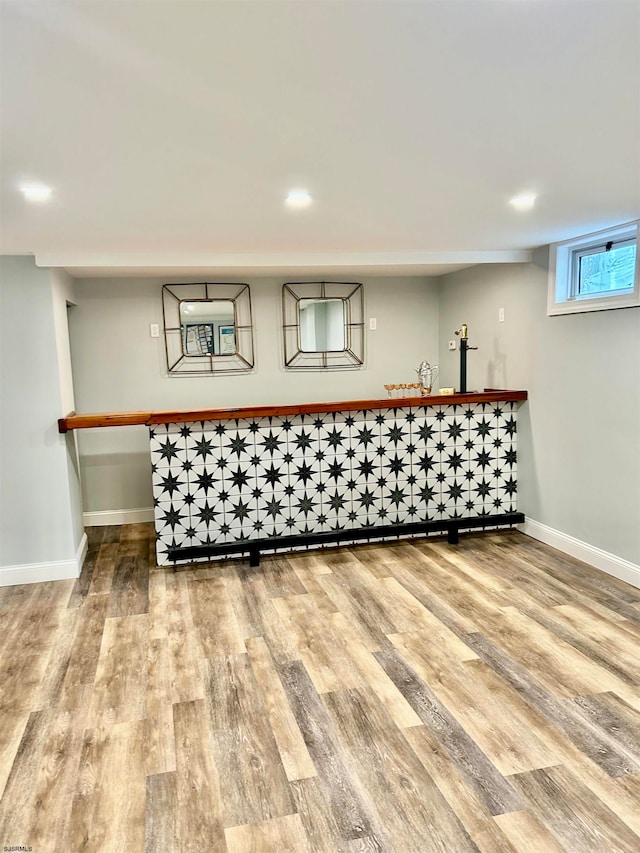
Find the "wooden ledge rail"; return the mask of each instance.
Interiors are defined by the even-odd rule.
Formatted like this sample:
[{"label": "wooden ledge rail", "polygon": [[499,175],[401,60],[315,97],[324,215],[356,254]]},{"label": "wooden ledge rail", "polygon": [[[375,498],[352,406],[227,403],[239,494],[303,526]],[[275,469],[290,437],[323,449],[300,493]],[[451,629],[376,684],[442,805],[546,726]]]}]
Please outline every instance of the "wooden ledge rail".
[{"label": "wooden ledge rail", "polygon": [[147,411],[138,411],[136,412],[122,412],[102,413],[78,415],[74,412],[58,420],[58,428],[60,433],[65,433],[70,430],[88,428],[134,425],[145,425],[153,412]]},{"label": "wooden ledge rail", "polygon": [[462,404],[500,402],[523,401],[527,399],[527,391],[492,390],[481,392],[470,392],[462,394],[341,401],[322,403],[249,407],[120,412],[81,414],[72,413],[58,420],[59,433],[65,433],[70,430],[135,425],[147,425],[215,420],[243,419],[305,414],[432,406],[446,406]]}]

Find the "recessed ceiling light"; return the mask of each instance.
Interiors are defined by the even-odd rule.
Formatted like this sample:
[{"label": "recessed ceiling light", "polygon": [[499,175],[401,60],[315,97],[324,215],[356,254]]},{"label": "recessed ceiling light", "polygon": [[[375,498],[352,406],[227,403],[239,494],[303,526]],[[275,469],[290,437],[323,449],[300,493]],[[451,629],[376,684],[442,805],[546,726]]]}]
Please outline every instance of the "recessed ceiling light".
[{"label": "recessed ceiling light", "polygon": [[534,205],[537,197],[535,193],[527,192],[518,195],[510,199],[510,205],[517,210],[522,211],[530,210]]},{"label": "recessed ceiling light", "polygon": [[41,184],[29,184],[27,185],[23,185],[20,189],[26,199],[33,202],[43,202],[48,200],[52,194],[52,190],[51,188]]},{"label": "recessed ceiling light", "polygon": [[312,203],[312,198],[309,192],[303,189],[296,189],[290,191],[287,195],[285,202],[288,207],[299,209],[307,207]]}]

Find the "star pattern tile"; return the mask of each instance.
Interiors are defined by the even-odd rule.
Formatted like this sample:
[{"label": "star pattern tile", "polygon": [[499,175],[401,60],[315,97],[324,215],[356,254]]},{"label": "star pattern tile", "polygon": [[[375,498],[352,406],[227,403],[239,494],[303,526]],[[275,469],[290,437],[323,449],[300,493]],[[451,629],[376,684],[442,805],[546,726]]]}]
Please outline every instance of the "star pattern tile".
[{"label": "star pattern tile", "polygon": [[168,564],[167,548],[184,545],[218,544],[289,535],[353,529],[419,521],[477,517],[517,510],[517,423],[515,403],[503,403],[404,408],[221,421],[158,425],[150,429],[150,438],[158,564]]}]

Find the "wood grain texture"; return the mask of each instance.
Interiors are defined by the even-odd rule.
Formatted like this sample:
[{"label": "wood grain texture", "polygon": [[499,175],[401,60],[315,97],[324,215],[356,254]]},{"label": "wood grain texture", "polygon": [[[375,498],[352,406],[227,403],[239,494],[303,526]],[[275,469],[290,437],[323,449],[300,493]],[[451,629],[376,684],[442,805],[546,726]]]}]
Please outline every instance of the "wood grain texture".
[{"label": "wood grain texture", "polygon": [[[463,728],[502,775],[558,764],[558,756],[544,741],[533,726],[529,707],[517,694],[507,689],[503,690],[500,679],[492,678],[490,669],[485,665],[466,666],[445,653],[436,641],[421,632],[412,632],[392,638],[399,652]],[[495,719],[496,702],[500,702],[501,716],[499,720]]]},{"label": "wood grain texture", "polygon": [[90,595],[86,600],[77,617],[74,638],[61,688],[57,699],[63,707],[75,707],[79,690],[85,685],[94,683],[99,660],[101,646],[109,600],[108,595]]},{"label": "wood grain texture", "polygon": [[610,692],[594,695],[576,697],[573,702],[584,716],[596,727],[607,735],[628,758],[630,766],[636,768],[631,772],[640,773],[640,713],[615,694]]},{"label": "wood grain texture", "polygon": [[545,853],[565,853],[566,848],[560,844],[558,840],[538,819],[531,811],[516,812],[495,816],[494,820],[516,849],[521,850],[527,849],[545,851]]},{"label": "wood grain texture", "polygon": [[189,582],[190,606],[196,638],[200,648],[199,656],[206,659],[228,655],[239,655],[245,653],[244,638],[224,578],[217,577]]},{"label": "wood grain texture", "polygon": [[633,648],[640,644],[640,625],[624,622],[609,623],[587,609],[568,605],[562,605],[547,611],[531,610],[528,614],[566,642],[573,646],[599,665],[620,678],[623,682],[636,686],[640,685],[640,658],[633,654]]},{"label": "wood grain texture", "polygon": [[534,708],[538,710],[573,742],[581,752],[612,776],[618,776],[636,772],[634,763],[614,738],[610,738],[602,728],[594,724],[587,716],[580,714],[574,703],[559,700],[539,682],[523,667],[511,659],[494,644],[479,634],[468,635],[468,642],[499,675],[508,684],[515,690]]},{"label": "wood grain texture", "polygon": [[563,846],[575,853],[609,853],[613,850],[629,853],[638,853],[638,837],[586,788],[583,784],[562,766],[533,771],[513,777],[513,782],[528,802],[535,817],[542,821]]},{"label": "wood grain texture", "polygon": [[71,812],[68,828],[69,844],[64,849],[117,851],[127,849],[144,849],[146,795],[146,782],[144,760],[144,725],[141,720],[85,729],[74,798],[64,804]]},{"label": "wood grain texture", "polygon": [[280,669],[281,677],[299,727],[318,772],[318,778],[328,807],[337,825],[341,839],[346,841],[373,835],[381,838],[383,834],[375,811],[363,792],[359,778],[349,772],[326,707],[315,690],[309,676],[301,662],[296,661],[283,665]]},{"label": "wood grain texture", "polygon": [[30,713],[25,711],[18,713],[14,711],[10,715],[3,711],[3,724],[0,728],[0,798],[3,796],[7,782],[15,762],[17,753],[24,734],[25,728],[29,720]]},{"label": "wood grain texture", "polygon": [[477,848],[408,743],[399,731],[389,724],[389,718],[369,691],[352,690],[333,693],[326,697],[329,714],[350,767],[360,780],[369,800],[378,804],[378,819],[392,838],[403,838],[403,850],[420,853],[425,850],[477,851]]},{"label": "wood grain texture", "polygon": [[213,756],[222,780],[234,779],[234,784],[221,786],[222,808],[225,826],[234,826],[262,821],[292,813],[294,809],[292,796],[274,736],[248,656],[248,654],[215,659],[208,662],[207,701],[213,745]]},{"label": "wood grain texture", "polygon": [[447,710],[430,688],[401,656],[394,651],[376,652],[376,657],[390,677],[406,697],[422,721],[445,747],[450,759],[466,779],[468,784],[490,812],[494,815],[523,808],[522,803],[508,782],[497,770],[473,739]]},{"label": "wood grain texture", "polygon": [[150,639],[148,647],[148,674],[145,723],[146,747],[146,769],[147,775],[165,774],[176,769],[175,754],[175,736],[173,724],[173,708],[170,698],[170,672],[168,643],[166,639]]},{"label": "wood grain texture", "polygon": [[471,839],[482,853],[513,853],[513,849],[521,849],[512,846],[496,824],[489,810],[467,782],[465,777],[452,762],[446,749],[427,727],[422,726],[404,730],[403,735],[447,802],[462,824]]},{"label": "wood grain texture", "polygon": [[179,849],[178,844],[176,804],[177,799],[176,778],[176,772],[168,772],[155,775],[147,775],[146,780],[145,844],[145,853],[156,853],[156,851],[171,851]]},{"label": "wood grain texture", "polygon": [[259,687],[262,701],[277,745],[285,772],[289,781],[308,778],[316,775],[316,770],[297,725],[264,638],[258,637],[248,639],[246,644],[254,676]]},{"label": "wood grain texture", "polygon": [[[148,613],[148,561],[138,554],[124,554],[117,559],[115,563],[111,589],[109,616],[125,616]],[[123,544],[121,551],[130,550],[130,546]],[[135,546],[134,550],[138,550],[138,543],[134,541]]]},{"label": "wood grain texture", "polygon": [[[92,569],[88,592],[92,595],[103,594],[109,594],[112,587],[116,561],[119,554],[119,543],[110,541],[103,539],[99,547],[94,566]],[[104,537],[111,535],[112,527],[102,527]]]},{"label": "wood grain texture", "polygon": [[154,566],[152,525],[90,528],[88,556],[79,580],[0,589],[0,845],[31,845],[35,851],[148,852],[185,851],[326,853],[364,851],[435,853],[599,853],[640,851],[640,591],[517,533],[504,531],[462,537],[457,548],[434,538],[274,556],[254,570],[240,560],[164,569]]},{"label": "wood grain texture", "polygon": [[307,837],[301,822],[299,814],[293,814],[258,823],[250,824],[242,826],[232,827],[225,830],[228,853],[272,853],[272,851],[282,851],[282,853],[312,853]]},{"label": "wood grain texture", "polygon": [[275,598],[273,603],[280,618],[294,636],[298,654],[314,684],[315,688],[320,694],[363,684],[362,678],[353,665],[346,638],[339,633],[328,620],[321,616],[315,608],[312,595],[297,595],[286,598]]},{"label": "wood grain texture", "polygon": [[131,720],[144,720],[146,713],[146,699],[148,684],[148,617],[144,614],[127,617],[116,617],[105,620],[100,657],[95,677],[90,708],[90,725],[97,726],[107,723],[123,722]]},{"label": "wood grain texture", "polygon": [[379,701],[399,728],[403,729],[421,724],[420,719],[413,708],[378,662],[372,653],[362,641],[351,620],[341,613],[336,613],[329,616],[331,623],[347,641],[349,655],[355,672],[357,672],[362,683],[367,685],[375,691]]},{"label": "wood grain texture", "polygon": [[173,705],[176,746],[176,794],[175,803],[178,844],[178,849],[195,853],[202,850],[225,851],[223,834],[224,829],[221,804],[221,786],[218,767],[213,758],[214,746],[206,700],[197,700]]},{"label": "wood grain texture", "polygon": [[390,398],[291,405],[227,408],[215,408],[180,410],[115,412],[78,414],[74,412],[57,420],[60,434],[75,429],[82,429],[137,425],[148,425],[197,421],[267,417],[322,412],[335,412],[418,406],[446,406],[465,403],[511,401],[523,401],[527,399],[527,391],[492,390],[439,396],[408,397],[391,401]]},{"label": "wood grain texture", "polygon": [[205,694],[199,661],[198,645],[190,601],[188,585],[176,574],[171,573],[166,575],[166,618],[169,660],[169,693],[171,702],[178,703],[203,698]]},{"label": "wood grain texture", "polygon": [[[317,776],[291,782],[291,786],[296,805],[296,809],[300,817],[311,848],[316,853],[332,853],[337,850],[346,850],[351,842],[344,840],[341,831],[341,825],[331,803],[327,787]],[[362,836],[356,840],[362,841]]]}]

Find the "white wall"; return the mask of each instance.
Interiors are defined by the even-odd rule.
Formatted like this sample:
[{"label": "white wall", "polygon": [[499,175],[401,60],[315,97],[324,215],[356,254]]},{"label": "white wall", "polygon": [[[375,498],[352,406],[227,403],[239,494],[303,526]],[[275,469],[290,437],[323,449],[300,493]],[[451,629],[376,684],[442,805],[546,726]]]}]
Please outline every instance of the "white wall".
[{"label": "white wall", "polygon": [[[535,251],[532,264],[476,267],[441,278],[440,315],[440,385],[458,386],[459,352],[448,352],[447,344],[463,321],[469,325],[469,344],[480,348],[468,354],[468,389],[493,387],[529,390],[529,401],[520,409],[519,436],[519,505],[526,515],[539,523],[639,566],[640,562],[640,309],[635,308],[553,317],[546,316],[548,250]],[[505,323],[498,323],[498,308],[505,309]]]},{"label": "white wall", "polygon": [[[367,333],[365,367],[359,370],[320,372],[284,371],[282,350],[281,279],[250,279],[256,346],[256,370],[251,374],[211,377],[180,377],[167,375],[163,340],[149,338],[149,323],[162,323],[161,288],[166,279],[89,279],[76,281],[75,290],[78,306],[71,315],[71,340],[77,410],[81,412],[284,404],[384,397],[384,383],[415,381],[414,369],[423,358],[435,363],[438,349],[438,287],[435,281],[417,277],[400,279],[378,278],[364,279],[367,317],[377,317],[377,331]],[[135,427],[81,431],[79,438],[85,511],[91,512],[150,507],[152,502],[147,430]]]},{"label": "white wall", "polygon": [[[77,473],[70,462],[70,451],[67,440],[57,432],[57,420],[61,414],[61,389],[54,309],[54,288],[58,298],[61,292],[53,286],[50,271],[37,269],[32,257],[0,257],[0,584],[24,582],[76,576],[78,572],[78,551],[83,541]],[[71,489],[74,478],[76,493]]]}]

